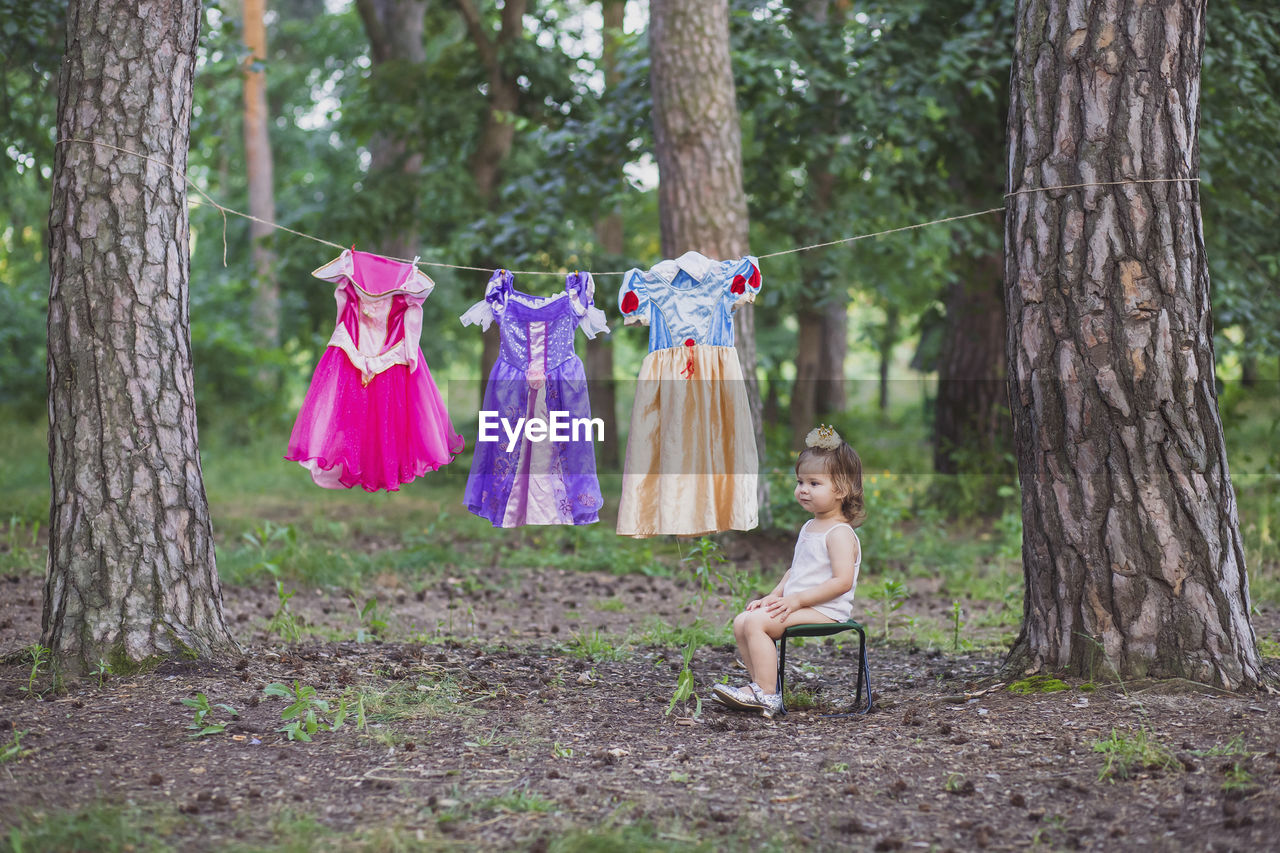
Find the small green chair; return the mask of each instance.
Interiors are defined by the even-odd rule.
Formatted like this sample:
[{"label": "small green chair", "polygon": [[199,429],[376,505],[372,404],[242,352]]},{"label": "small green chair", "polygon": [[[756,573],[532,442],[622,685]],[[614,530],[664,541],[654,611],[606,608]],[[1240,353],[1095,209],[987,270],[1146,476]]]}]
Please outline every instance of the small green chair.
[{"label": "small green chair", "polygon": [[[779,641],[777,681],[778,695],[784,695],[785,656],[787,639],[791,637],[819,637],[832,635],[848,631],[856,631],[859,637],[859,668],[855,693],[855,710],[847,713],[822,715],[826,718],[837,718],[864,715],[872,710],[873,704],[866,648],[865,630],[863,625],[853,620],[843,622],[804,624],[791,626],[785,629]],[[858,709],[865,689],[866,706]],[[785,703],[782,712],[786,713]]]}]

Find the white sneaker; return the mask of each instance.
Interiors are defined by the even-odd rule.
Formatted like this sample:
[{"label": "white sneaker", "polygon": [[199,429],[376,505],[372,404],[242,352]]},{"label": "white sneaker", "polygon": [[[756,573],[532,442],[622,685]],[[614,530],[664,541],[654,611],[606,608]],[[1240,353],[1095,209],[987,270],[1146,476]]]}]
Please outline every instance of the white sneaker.
[{"label": "white sneaker", "polygon": [[751,707],[760,710],[764,717],[771,719],[776,715],[785,713],[781,693],[765,694],[759,686],[753,683],[751,686],[755,701]]},{"label": "white sneaker", "polygon": [[761,706],[757,700],[753,684],[743,687],[737,688],[724,684],[715,684],[712,689],[713,698],[727,707],[738,710],[760,710]]}]

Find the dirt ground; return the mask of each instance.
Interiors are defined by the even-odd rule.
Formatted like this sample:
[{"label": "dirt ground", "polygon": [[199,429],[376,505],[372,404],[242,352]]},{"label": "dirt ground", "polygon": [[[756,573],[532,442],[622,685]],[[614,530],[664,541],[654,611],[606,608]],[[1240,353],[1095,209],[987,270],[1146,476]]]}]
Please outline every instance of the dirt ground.
[{"label": "dirt ground", "polygon": [[[338,591],[301,590],[290,604],[311,626],[305,641],[289,645],[263,632],[276,606],[275,589],[227,588],[226,608],[245,650],[226,664],[170,663],[145,676],[81,680],[35,700],[27,694],[29,666],[0,666],[0,748],[19,730],[28,755],[0,764],[0,848],[9,828],[96,803],[130,804],[155,817],[157,837],[179,850],[274,844],[282,822],[309,814],[340,844],[386,827],[411,847],[546,850],[583,831],[618,834],[622,827],[647,827],[642,848],[873,850],[926,849],[1275,850],[1280,832],[1280,700],[1268,694],[1230,695],[1192,684],[1139,684],[1019,694],[998,678],[999,652],[954,654],[873,640],[870,662],[877,709],[865,717],[825,719],[820,714],[849,708],[854,688],[856,645],[811,642],[789,652],[789,683],[814,696],[814,706],[772,721],[704,704],[696,717],[692,702],[667,713],[682,661],[678,651],[637,639],[652,616],[682,626],[696,615],[688,586],[669,579],[550,571],[475,590],[456,577],[416,590],[389,576],[375,590],[389,641],[333,640],[360,625],[357,604]],[[267,684],[298,681],[330,700],[363,687],[371,697],[363,732],[353,722],[304,743],[279,732],[285,700],[263,694]],[[33,577],[0,578],[0,655],[33,643],[39,634],[40,581]],[[1099,779],[1108,757],[1093,747],[1114,733],[1131,742],[1142,735],[1170,750],[1169,766],[1133,766],[1128,779]],[[181,703],[199,692],[240,712],[221,733],[191,738],[192,710]],[[702,695],[726,673],[736,675],[731,647],[700,651],[691,664]],[[924,614],[948,608],[923,591],[908,606]],[[570,653],[585,637],[601,641],[594,660]],[[1263,611],[1258,628],[1276,636],[1277,613]],[[704,617],[722,619],[728,611],[716,604]]]}]

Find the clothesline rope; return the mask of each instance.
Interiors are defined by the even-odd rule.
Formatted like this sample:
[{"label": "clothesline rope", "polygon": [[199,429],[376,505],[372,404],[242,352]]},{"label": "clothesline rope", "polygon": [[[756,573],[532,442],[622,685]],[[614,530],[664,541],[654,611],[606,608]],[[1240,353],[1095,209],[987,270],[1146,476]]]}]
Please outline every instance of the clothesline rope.
[{"label": "clothesline rope", "polygon": [[[212,206],[220,212],[223,222],[223,265],[227,267],[227,213],[341,250],[346,249],[342,245],[221,205],[202,189],[184,172],[172,164],[154,157],[107,143],[77,138],[64,138],[56,141],[54,146],[73,142],[112,150],[133,156],[164,166],[178,175]],[[932,226],[1007,211],[1007,205],[928,221],[760,255],[760,259],[778,257]],[[1002,197],[1006,199],[1025,194],[1097,187],[1166,183],[1199,183],[1199,177],[1174,177],[1170,178],[1131,179],[1026,188],[1007,193]],[[426,261],[385,256],[392,260],[424,266],[491,273],[497,270],[491,268]],[[564,276],[564,271],[548,271],[508,270],[513,274],[525,276],[538,275]],[[593,272],[594,277],[626,275],[624,271]],[[201,202],[190,198],[189,204],[200,206]]]}]

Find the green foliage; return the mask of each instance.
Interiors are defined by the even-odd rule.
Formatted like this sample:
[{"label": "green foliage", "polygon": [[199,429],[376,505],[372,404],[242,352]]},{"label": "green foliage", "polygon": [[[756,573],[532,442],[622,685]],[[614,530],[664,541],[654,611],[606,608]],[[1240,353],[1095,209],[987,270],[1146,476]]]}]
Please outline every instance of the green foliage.
[{"label": "green foliage", "polygon": [[19,686],[19,690],[26,694],[28,698],[42,698],[47,689],[43,691],[37,691],[36,686],[40,676],[46,674],[53,663],[52,656],[52,650],[36,642],[26,649],[26,655],[29,665],[27,676],[27,684]]},{"label": "green foliage", "polygon": [[670,624],[657,617],[651,617],[645,624],[638,639],[640,643],[671,649],[682,648],[691,645],[699,648],[732,641],[729,625],[713,626],[699,620],[685,626],[678,626]]},{"label": "green foliage", "polygon": [[[286,724],[276,731],[285,732],[289,740],[311,741],[314,734],[321,731],[331,732],[340,729],[353,709],[348,706],[348,700],[345,695],[338,700],[336,708],[327,700],[319,698],[316,689],[295,680],[292,687],[277,681],[264,687],[264,695],[286,699],[289,703],[281,713],[281,718]],[[355,701],[357,712],[363,711],[358,697]]]},{"label": "green foliage", "polygon": [[196,738],[223,733],[229,723],[222,720],[214,720],[212,716],[214,712],[220,710],[225,714],[233,717],[238,716],[238,712],[230,705],[223,703],[211,704],[203,692],[197,694],[195,698],[185,698],[181,700],[182,704],[194,710],[193,721],[186,727],[194,731],[188,737]]},{"label": "green foliage", "polygon": [[29,733],[29,730],[20,730],[14,729],[8,743],[0,743],[0,765],[21,759],[31,753],[30,749],[23,748],[21,744],[22,738]]},{"label": "green foliage", "polygon": [[90,675],[96,677],[99,689],[103,687],[105,682],[114,672],[112,665],[107,660],[100,658],[94,668],[90,670]]},{"label": "green foliage", "polygon": [[49,851],[94,851],[98,853],[157,853],[174,849],[163,840],[171,831],[177,817],[171,813],[144,812],[135,806],[95,803],[73,811],[56,811],[32,814],[20,821],[0,837],[0,851],[7,853],[45,853]]},{"label": "green foliage", "polygon": [[388,616],[380,609],[376,597],[367,598],[361,605],[357,597],[353,595],[348,597],[357,612],[360,624],[356,636],[356,642],[367,642],[372,637],[382,637],[389,627]]},{"label": "green foliage", "polygon": [[267,633],[279,635],[285,642],[297,642],[301,639],[302,631],[298,618],[292,611],[290,607],[290,601],[297,592],[293,590],[286,591],[282,581],[276,581],[277,607],[270,620],[267,627]]},{"label": "green foliage", "polygon": [[626,658],[628,653],[625,649],[616,645],[596,629],[589,634],[575,632],[568,643],[561,646],[564,652],[574,657],[595,661],[618,661]]},{"label": "green foliage", "polygon": [[1105,755],[1105,762],[1097,778],[1101,780],[1127,779],[1141,770],[1174,770],[1181,766],[1169,749],[1157,741],[1143,728],[1132,734],[1122,733],[1112,729],[1110,737],[1093,742],[1093,750]]},{"label": "green foliage", "polygon": [[691,641],[685,647],[683,651],[683,665],[678,677],[676,686],[666,712],[668,716],[673,712],[678,704],[686,703],[692,698],[696,704],[692,716],[700,716],[702,707],[701,699],[695,691],[696,682],[691,669],[691,662],[697,646]]},{"label": "green foliage", "polygon": [[877,613],[876,618],[881,627],[881,638],[887,640],[892,627],[901,623],[901,619],[895,619],[894,615],[906,602],[910,595],[909,591],[902,581],[888,577],[879,586],[873,587],[869,590],[868,595],[876,604]]},{"label": "green foliage", "polygon": [[959,600],[954,600],[952,607],[952,618],[953,624],[952,647],[952,651],[958,651],[960,646],[960,630],[964,623],[961,618],[963,613]]}]

